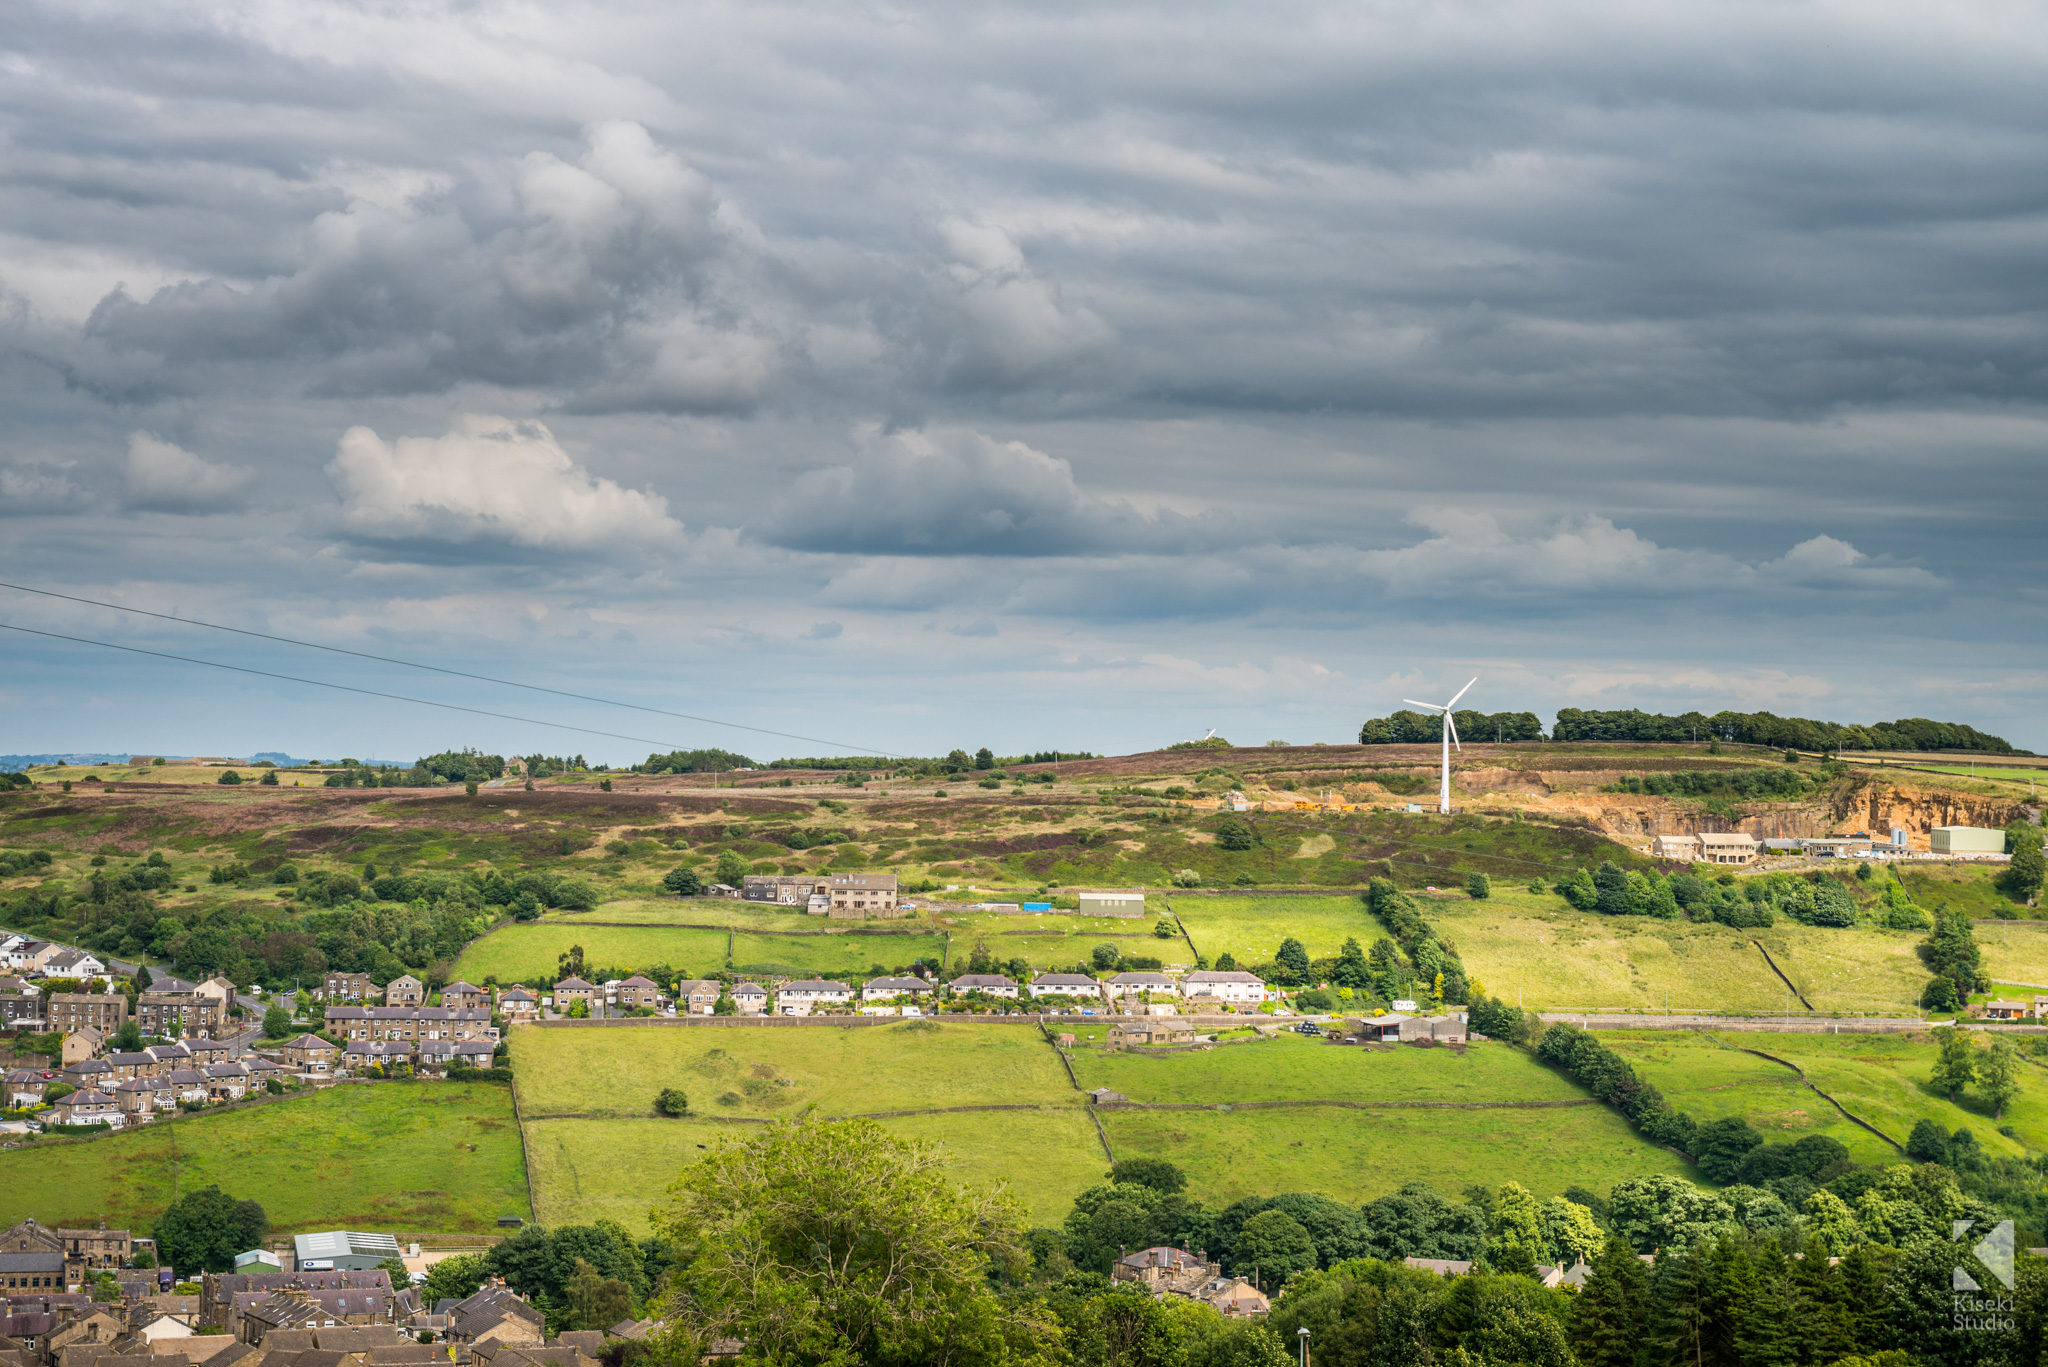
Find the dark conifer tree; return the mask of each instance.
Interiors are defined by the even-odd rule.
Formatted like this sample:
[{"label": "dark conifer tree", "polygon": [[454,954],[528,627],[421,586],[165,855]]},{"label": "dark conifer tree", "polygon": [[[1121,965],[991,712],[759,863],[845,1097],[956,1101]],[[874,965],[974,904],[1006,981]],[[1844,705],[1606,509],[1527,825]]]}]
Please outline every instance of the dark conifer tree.
[{"label": "dark conifer tree", "polygon": [[1582,1367],[1632,1367],[1641,1349],[1651,1300],[1649,1270],[1625,1242],[1613,1236],[1595,1260],[1576,1303],[1570,1340]]},{"label": "dark conifer tree", "polygon": [[1852,1310],[1844,1278],[1830,1262],[1827,1250],[1818,1238],[1810,1236],[1789,1270],[1791,1289],[1789,1309],[1795,1359],[1804,1367],[1821,1367],[1859,1352],[1852,1326]]}]

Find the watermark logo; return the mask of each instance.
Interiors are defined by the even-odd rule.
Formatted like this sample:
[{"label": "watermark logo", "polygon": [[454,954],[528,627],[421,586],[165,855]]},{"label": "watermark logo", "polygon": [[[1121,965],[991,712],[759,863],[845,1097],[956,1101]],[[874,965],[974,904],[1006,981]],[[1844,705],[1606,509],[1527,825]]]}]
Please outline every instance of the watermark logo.
[{"label": "watermark logo", "polygon": [[[1959,1263],[1952,1271],[1955,1328],[1959,1330],[1983,1330],[2008,1334],[2015,1328],[2013,1296],[1998,1294],[1995,1286],[1990,1295],[1974,1294],[1985,1291],[1969,1270]],[[2002,1221],[1970,1249],[1971,1256],[2009,1293],[2015,1286],[2015,1235],[2012,1221]],[[1974,1221],[1954,1221],[1951,1238],[1959,1243],[1975,1226]]]},{"label": "watermark logo", "polygon": [[[2013,1221],[2001,1222],[1971,1249],[1972,1256],[2009,1291],[2015,1287],[2015,1234]],[[1967,1270],[1959,1264],[1952,1273],[1952,1288],[1957,1291],[1978,1291],[1983,1289]],[[1973,1228],[1975,1221],[1953,1221],[1952,1239],[1959,1240]]]}]

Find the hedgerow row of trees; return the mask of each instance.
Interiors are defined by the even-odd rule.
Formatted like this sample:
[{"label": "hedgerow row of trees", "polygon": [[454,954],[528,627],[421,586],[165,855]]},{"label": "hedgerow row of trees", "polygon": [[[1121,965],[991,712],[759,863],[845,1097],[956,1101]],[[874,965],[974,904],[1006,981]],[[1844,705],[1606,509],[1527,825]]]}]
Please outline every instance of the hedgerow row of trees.
[{"label": "hedgerow row of trees", "polygon": [[[1556,714],[1549,738],[1558,742],[1682,743],[1717,739],[1734,743],[1825,752],[1861,750],[1935,751],[1952,750],[2024,755],[2002,738],[1978,731],[1968,725],[1915,718],[1861,725],[1777,716],[1771,712],[1652,714],[1635,709],[1603,711],[1562,708]],[[1452,714],[1462,741],[1541,741],[1545,735],[1535,713],[1458,711]],[[1363,723],[1360,744],[1430,743],[1439,739],[1441,724],[1438,714],[1401,710]]]},{"label": "hedgerow row of trees", "polygon": [[[1857,904],[1840,881],[1823,871],[1801,875],[1774,873],[1738,880],[1728,873],[1710,877],[1688,871],[1667,875],[1657,870],[1625,870],[1605,860],[1594,872],[1581,868],[1553,884],[1554,891],[1579,910],[1609,915],[1637,915],[1718,923],[1745,928],[1771,926],[1779,914],[1808,925],[1840,928],[1855,925],[1859,915]],[[1893,883],[1894,899],[1902,911],[1885,922],[1898,928],[1920,928],[1928,924],[1925,915],[1910,907],[1904,888]]]}]

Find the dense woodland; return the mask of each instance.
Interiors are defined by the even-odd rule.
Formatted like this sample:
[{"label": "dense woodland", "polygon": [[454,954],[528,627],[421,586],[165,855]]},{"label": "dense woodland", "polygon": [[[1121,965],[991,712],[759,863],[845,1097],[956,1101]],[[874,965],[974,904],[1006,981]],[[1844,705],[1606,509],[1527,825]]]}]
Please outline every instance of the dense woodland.
[{"label": "dense woodland", "polygon": [[[1982,733],[1967,725],[1914,718],[1862,725],[1775,716],[1772,712],[1652,714],[1638,710],[1598,711],[1564,708],[1558,711],[1547,739],[1556,742],[1688,743],[1718,740],[1731,743],[1831,753],[1846,751],[1963,751],[2025,755],[2000,737]],[[1460,739],[1467,742],[1526,742],[1546,739],[1537,716],[1527,712],[1483,713],[1463,710],[1452,713]],[[1365,722],[1358,737],[1361,745],[1436,743],[1442,730],[1439,714],[1403,710]]]}]

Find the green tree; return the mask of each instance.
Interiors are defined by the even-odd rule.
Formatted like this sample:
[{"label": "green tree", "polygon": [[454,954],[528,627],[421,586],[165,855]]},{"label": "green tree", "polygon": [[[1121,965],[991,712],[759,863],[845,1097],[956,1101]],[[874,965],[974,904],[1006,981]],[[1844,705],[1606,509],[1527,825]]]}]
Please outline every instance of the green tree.
[{"label": "green tree", "polygon": [[693,897],[702,893],[704,885],[702,879],[694,870],[684,867],[678,867],[665,874],[662,881],[664,889],[680,896]]},{"label": "green tree", "polygon": [[1091,1297],[1067,1318],[1067,1346],[1077,1362],[1106,1367],[1179,1367],[1185,1360],[1185,1336],[1176,1320],[1175,1308],[1142,1286],[1125,1285]]},{"label": "green tree", "polygon": [[[688,1103],[686,1094],[678,1088],[662,1088],[657,1095],[654,1105],[655,1110],[663,1116],[678,1117],[685,1115],[688,1110]],[[616,1321],[611,1321],[603,1328]]]},{"label": "green tree", "polygon": [[1187,1184],[1186,1174],[1176,1165],[1165,1159],[1145,1157],[1117,1160],[1105,1177],[1112,1183],[1125,1183],[1146,1187],[1162,1193],[1171,1193],[1183,1191]]},{"label": "green tree", "polygon": [[1625,1241],[1611,1237],[1591,1266],[1574,1311],[1571,1344],[1583,1367],[1633,1367],[1642,1345],[1649,1307],[1649,1272]]},{"label": "green tree", "polygon": [[1281,1210],[1266,1210],[1249,1218],[1240,1229],[1232,1251],[1232,1268],[1242,1275],[1254,1275],[1262,1289],[1276,1289],[1294,1274],[1317,1266],[1317,1255],[1314,1243],[1307,1230],[1291,1216]]},{"label": "green tree", "polygon": [[2002,1120],[2005,1107],[2019,1092],[2016,1051],[2010,1040],[2001,1036],[1992,1041],[1988,1052],[1979,1063],[1978,1072],[1985,1098],[1994,1107],[1994,1119]]},{"label": "green tree", "polygon": [[231,1270],[236,1254],[258,1247],[269,1225],[263,1207],[254,1200],[236,1200],[213,1185],[182,1196],[158,1217],[153,1230],[160,1258],[171,1267],[186,1272]]},{"label": "green tree", "polygon": [[577,1257],[566,1288],[570,1323],[574,1329],[603,1331],[631,1316],[632,1289],[624,1279],[606,1277],[588,1261]]},{"label": "green tree", "polygon": [[1981,971],[1981,951],[1974,938],[1973,928],[1967,916],[1959,910],[1938,910],[1932,935],[1919,947],[1919,955],[1930,971],[1951,981],[1956,1002],[1966,1000],[1971,992],[1977,989]]},{"label": "green tree", "polygon": [[236,770],[226,769],[216,780],[217,784],[226,785],[241,785],[244,781],[242,777]]},{"label": "green tree", "polygon": [[1489,899],[1491,892],[1490,880],[1486,874],[1474,871],[1467,876],[1466,887],[1469,897],[1475,900]]},{"label": "green tree", "polygon": [[485,1260],[482,1254],[459,1254],[438,1260],[429,1267],[422,1289],[421,1303],[430,1310],[442,1299],[465,1299],[477,1291],[486,1275]]},{"label": "green tree", "polygon": [[716,881],[734,887],[740,886],[749,870],[748,861],[735,851],[727,850],[719,855],[715,869]]},{"label": "green tree", "polygon": [[1300,941],[1292,937],[1283,938],[1275,956],[1275,961],[1291,984],[1305,984],[1312,978],[1311,960],[1305,947]]},{"label": "green tree", "polygon": [[992,751],[986,747],[978,749],[974,758],[974,769],[984,771],[993,769],[995,764],[995,758]]},{"label": "green tree", "polygon": [[1594,909],[1604,915],[1624,915],[1630,912],[1632,902],[1627,872],[1604,860],[1592,877],[1596,893]]},{"label": "green tree", "polygon": [[1023,1208],[1009,1195],[960,1187],[943,1176],[946,1160],[937,1146],[895,1137],[871,1119],[776,1125],[756,1137],[726,1137],[670,1186],[670,1205],[656,1212],[658,1233],[694,1254],[665,1312],[671,1324],[700,1345],[712,1338],[739,1338],[758,1361],[785,1363],[947,1363],[959,1366],[1035,1359],[1052,1348],[1049,1329],[1028,1306],[998,1297],[988,1276],[992,1265],[1020,1269],[1028,1256],[1019,1243]]},{"label": "green tree", "polygon": [[1215,829],[1216,846],[1224,850],[1241,852],[1253,849],[1256,841],[1252,827],[1242,819],[1233,816],[1224,818]]},{"label": "green tree", "polygon": [[2002,881],[2005,889],[2015,900],[2030,903],[2039,894],[2048,875],[2048,861],[2044,861],[2043,849],[2038,842],[2018,846],[2013,850],[2008,868],[2004,872]]},{"label": "green tree", "polygon": [[266,769],[262,777],[259,781],[259,786],[279,786],[279,781],[275,769]]},{"label": "green tree", "polygon": [[1967,1087],[1977,1076],[1976,1057],[1968,1036],[1952,1026],[1941,1026],[1932,1030],[1939,1050],[1930,1082],[1945,1092],[1950,1103],[1955,1104],[1958,1091]]},{"label": "green tree", "polygon": [[281,1005],[273,1004],[265,1010],[262,1023],[263,1033],[267,1039],[281,1039],[290,1033],[292,1025],[290,1013]]},{"label": "green tree", "polygon": [[138,1052],[144,1047],[139,1025],[134,1017],[124,1020],[110,1042],[110,1049],[115,1052]]},{"label": "green tree", "polygon": [[1272,1328],[1261,1322],[1244,1320],[1223,1321],[1218,1317],[1185,1315],[1182,1323],[1191,1329],[1186,1346],[1187,1367],[1294,1367],[1296,1359]]},{"label": "green tree", "polygon": [[1555,889],[1571,906],[1582,911],[1593,911],[1599,906],[1600,890],[1590,873],[1581,866],[1567,879],[1558,882]]}]

